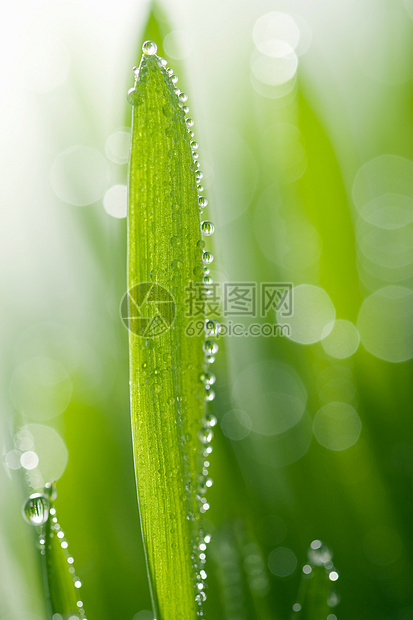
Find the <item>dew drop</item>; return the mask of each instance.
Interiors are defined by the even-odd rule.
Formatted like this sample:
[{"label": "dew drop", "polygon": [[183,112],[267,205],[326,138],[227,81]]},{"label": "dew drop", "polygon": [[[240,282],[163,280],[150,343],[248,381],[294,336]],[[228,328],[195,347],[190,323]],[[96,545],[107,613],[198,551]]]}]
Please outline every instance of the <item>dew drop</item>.
[{"label": "dew drop", "polygon": [[206,414],[203,418],[203,425],[208,428],[211,428],[216,426],[217,422],[217,418],[212,414]]},{"label": "dew drop", "polygon": [[203,372],[202,378],[201,380],[207,385],[212,385],[215,383],[216,379],[215,375],[211,373],[205,372],[204,374]]},{"label": "dew drop", "polygon": [[197,191],[201,192],[204,191],[204,186],[200,184],[197,184]]},{"label": "dew drop", "polygon": [[178,81],[178,77],[175,75],[171,75],[171,80],[173,84],[176,84]]},{"label": "dew drop", "polygon": [[332,560],[332,553],[328,547],[318,540],[314,540],[311,544],[308,553],[308,558],[311,564],[315,566],[326,566],[326,564]]},{"label": "dew drop", "polygon": [[199,196],[198,199],[198,204],[200,208],[202,208],[207,207],[208,203],[208,200],[203,196]]},{"label": "dew drop", "polygon": [[170,76],[174,75],[173,74],[173,69],[170,67],[166,69],[166,73]]},{"label": "dew drop", "polygon": [[166,67],[167,63],[167,60],[161,57],[159,59],[159,63],[160,63],[162,67]]},{"label": "dew drop", "polygon": [[204,325],[205,332],[207,336],[216,336],[220,334],[221,330],[221,324],[217,321],[213,319],[207,319],[205,322],[205,327]]},{"label": "dew drop", "polygon": [[128,90],[127,96],[127,100],[129,104],[133,105],[137,105],[139,101],[139,99],[137,91],[135,88],[132,88]]},{"label": "dew drop", "polygon": [[203,592],[201,592],[197,594],[195,598],[196,602],[198,602],[200,604],[206,600],[206,594]]},{"label": "dew drop", "polygon": [[192,150],[196,150],[200,147],[199,146],[198,142],[194,141],[191,141],[190,145]]},{"label": "dew drop", "polygon": [[215,393],[213,390],[209,389],[209,385],[207,391],[206,389],[205,397],[205,401],[210,402],[214,400],[215,398]]},{"label": "dew drop", "polygon": [[[212,478],[208,477],[205,480],[204,485],[206,489],[211,488],[213,484],[213,482]],[[204,541],[205,545],[209,543],[204,539]],[[205,547],[206,549],[206,546]]]},{"label": "dew drop", "polygon": [[201,231],[205,236],[209,236],[213,234],[215,229],[213,223],[210,221],[206,221],[208,220],[201,222]]},{"label": "dew drop", "polygon": [[337,606],[340,601],[338,594],[334,591],[332,591],[329,595],[327,601],[327,603],[329,607],[333,607]]},{"label": "dew drop", "polygon": [[25,503],[23,507],[23,516],[28,523],[34,526],[45,524],[49,516],[50,504],[48,497],[39,493],[33,493]]},{"label": "dew drop", "polygon": [[206,355],[205,358],[205,362],[209,364],[211,364],[215,362],[215,356],[213,355]]},{"label": "dew drop", "polygon": [[[185,106],[182,106],[182,109],[185,114],[187,114],[189,111],[189,107],[187,105],[183,105]],[[185,138],[183,139],[186,139],[186,135]]]},{"label": "dew drop", "polygon": [[163,114],[168,118],[172,118],[174,114],[174,110],[172,105],[170,104],[165,104],[167,105],[163,106]]},{"label": "dew drop", "polygon": [[192,127],[194,124],[194,122],[192,118],[187,118],[186,117],[185,122],[187,126],[188,127]]},{"label": "dew drop", "polygon": [[184,92],[180,92],[178,96],[179,101],[182,102],[186,102],[188,99],[188,95]]},{"label": "dew drop", "polygon": [[77,588],[81,588],[82,584],[80,580],[76,579],[78,580],[74,581],[74,586]]},{"label": "dew drop", "polygon": [[217,353],[219,348],[217,343],[213,340],[209,339],[203,343],[203,350],[205,354],[210,355],[214,355]]},{"label": "dew drop", "polygon": [[206,275],[203,279],[203,283],[206,285],[211,285],[213,282],[212,277],[208,275]]},{"label": "dew drop", "polygon": [[153,41],[149,40],[148,40],[143,43],[142,48],[142,52],[147,55],[155,55],[157,51],[157,46]]},{"label": "dew drop", "polygon": [[195,172],[195,179],[197,183],[204,177],[203,172],[200,170],[199,170]]},{"label": "dew drop", "polygon": [[198,437],[203,444],[207,444],[211,442],[213,437],[213,432],[212,430],[207,428],[202,428],[198,433]]},{"label": "dew drop", "polygon": [[196,152],[192,152],[192,156],[193,160],[197,160],[199,158],[199,154]]},{"label": "dew drop", "polygon": [[171,245],[175,247],[177,247],[181,245],[181,238],[176,236],[177,235],[173,235],[171,238]]},{"label": "dew drop", "polygon": [[176,259],[177,260],[172,261],[171,265],[172,269],[177,270],[181,269],[182,267],[182,262],[180,260]]},{"label": "dew drop", "polygon": [[210,264],[212,263],[214,259],[213,254],[207,251],[204,251],[202,255],[202,259],[205,264]]}]

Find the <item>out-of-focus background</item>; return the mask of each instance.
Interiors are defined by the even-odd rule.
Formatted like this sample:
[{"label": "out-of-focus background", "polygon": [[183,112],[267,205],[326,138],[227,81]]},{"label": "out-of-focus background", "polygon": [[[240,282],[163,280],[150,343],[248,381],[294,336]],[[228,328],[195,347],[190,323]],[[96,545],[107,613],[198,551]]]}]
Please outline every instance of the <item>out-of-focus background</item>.
[{"label": "out-of-focus background", "polygon": [[[213,535],[207,566],[209,582],[206,616],[222,620],[289,619],[310,540],[321,538],[332,550],[339,577],[336,589],[341,602],[331,610],[329,620],[412,620],[412,565],[413,151],[413,0],[255,0],[172,0],[154,9],[148,32],[158,34],[157,45],[180,77],[179,86],[189,94],[211,217],[215,224],[213,277],[220,283],[292,283],[293,316],[270,307],[266,316],[241,315],[236,322],[288,324],[291,337],[227,336],[216,365],[217,385],[214,407],[219,421],[211,457],[210,528]],[[139,56],[150,8],[148,2],[120,0],[44,1],[19,0],[4,7],[0,28],[1,223],[0,422],[0,620],[45,620],[35,530],[23,521],[20,509],[28,493],[55,478],[58,482],[57,508],[83,585],[81,594],[89,620],[152,620],[138,519],[129,429],[127,333],[119,318],[119,304],[126,287],[126,189],[130,115],[126,97]]]}]

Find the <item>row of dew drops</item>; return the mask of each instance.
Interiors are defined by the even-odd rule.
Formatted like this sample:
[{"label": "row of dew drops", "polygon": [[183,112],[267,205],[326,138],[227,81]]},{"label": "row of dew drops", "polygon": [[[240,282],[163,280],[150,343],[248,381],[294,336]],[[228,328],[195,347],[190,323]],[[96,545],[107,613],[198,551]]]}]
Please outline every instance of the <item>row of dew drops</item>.
[{"label": "row of dew drops", "polygon": [[[332,560],[333,556],[332,552],[329,547],[320,540],[317,539],[312,541],[308,550],[308,562],[302,567],[302,573],[305,578],[311,578],[315,568],[321,568],[325,570],[326,579],[334,586],[339,578],[339,575],[335,568]],[[340,601],[337,593],[334,587],[330,591],[326,602],[328,607],[333,608],[337,606]],[[292,618],[300,617],[303,607],[302,605],[303,601],[298,601],[292,605],[293,614]],[[337,620],[337,616],[333,613],[327,615],[326,620]]]},{"label": "row of dew drops", "polygon": [[[41,555],[45,556],[47,552],[46,546],[46,542],[45,526],[49,519],[51,520],[50,527],[50,538],[57,537],[64,554],[65,559],[68,566],[68,571],[72,578],[75,590],[80,590],[82,583],[76,573],[74,565],[74,559],[68,548],[69,546],[63,530],[58,522],[56,514],[56,510],[53,504],[57,496],[55,483],[47,483],[43,493],[32,493],[23,505],[23,517],[29,524],[37,528],[39,535],[38,542]],[[77,614],[69,616],[68,620],[87,620],[82,600],[79,597],[76,602],[77,606]],[[52,620],[63,620],[63,616],[58,613],[54,613]]]},{"label": "row of dew drops", "polygon": [[[213,428],[217,425],[217,418],[211,413],[207,411],[203,418],[203,425],[197,434],[201,444],[202,467],[196,492],[196,497],[201,515],[205,513],[210,506],[206,497],[207,490],[212,486],[213,481],[209,476],[209,457],[212,451]],[[205,322],[205,339],[203,344],[204,358],[204,368],[200,378],[204,386],[206,404],[211,403],[215,397],[213,386],[215,382],[215,375],[207,370],[214,361],[219,347],[214,337],[218,336],[221,330],[221,325],[214,319],[208,318]],[[195,592],[195,600],[199,607],[197,614],[200,618],[204,615],[202,605],[206,598],[205,588],[207,575],[205,569],[207,545],[212,541],[210,534],[201,529],[198,537],[193,547],[192,558],[196,576]],[[193,130],[194,122],[192,118],[185,116],[185,123],[188,131],[193,162],[190,168],[194,173],[198,199],[199,211],[202,217],[203,211],[208,205],[208,199],[203,195],[204,188],[202,184],[203,174],[200,167],[198,150],[199,146]],[[209,267],[214,259],[213,253],[205,249],[205,241],[201,240],[199,244],[202,251],[202,261],[204,265],[201,271],[205,295],[211,294],[212,279]],[[185,115],[190,111],[187,104],[188,96],[177,87],[178,78],[174,73],[172,68],[168,67],[165,59],[158,57],[158,62],[175,87],[174,91],[178,98],[179,105]],[[209,237],[213,234],[215,229],[213,223],[208,220],[202,220],[200,224],[201,232],[204,237]],[[153,41],[147,41],[142,45],[142,50],[145,55],[155,56],[158,48]],[[199,268],[195,270],[194,275],[198,275]],[[188,515],[188,519],[193,519],[194,515]],[[135,76],[139,70],[134,68]]]}]

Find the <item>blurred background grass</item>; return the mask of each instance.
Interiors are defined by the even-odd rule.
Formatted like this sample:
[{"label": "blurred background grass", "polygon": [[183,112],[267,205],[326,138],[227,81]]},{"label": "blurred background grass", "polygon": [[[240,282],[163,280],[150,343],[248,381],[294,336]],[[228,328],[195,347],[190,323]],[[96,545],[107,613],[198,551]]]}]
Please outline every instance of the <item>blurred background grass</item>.
[{"label": "blurred background grass", "polygon": [[291,282],[294,288],[294,316],[289,320],[293,338],[227,337],[218,356],[215,412],[219,420],[212,456],[209,525],[213,535],[207,566],[209,584],[206,617],[231,620],[289,618],[310,541],[319,537],[331,547],[340,577],[336,586],[342,602],[331,613],[344,620],[408,620],[413,618],[411,549],[412,530],[413,185],[412,92],[413,2],[396,0],[258,2],[176,1],[155,8],[148,26],[149,3],[81,1],[10,3],[2,22],[1,129],[2,140],[1,225],[1,408],[0,619],[37,620],[45,618],[35,534],[21,517],[21,506],[30,489],[52,478],[58,478],[57,508],[83,585],[82,596],[89,619],[151,620],[150,602],[138,523],[129,426],[127,335],[117,311],[125,288],[125,190],[130,112],[125,101],[145,29],[180,77],[179,87],[189,93],[211,218],[216,224],[213,277],[219,282]]}]

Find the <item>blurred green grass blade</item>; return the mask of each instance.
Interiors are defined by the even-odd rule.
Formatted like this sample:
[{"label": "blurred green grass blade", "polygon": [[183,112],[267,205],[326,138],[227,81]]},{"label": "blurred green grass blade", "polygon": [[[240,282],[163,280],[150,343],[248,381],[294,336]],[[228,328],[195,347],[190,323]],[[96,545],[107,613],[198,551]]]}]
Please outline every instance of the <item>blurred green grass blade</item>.
[{"label": "blurred green grass blade", "polygon": [[56,510],[53,504],[55,497],[55,488],[53,484],[49,483],[45,485],[44,493],[32,493],[24,505],[23,515],[27,522],[37,529],[39,536],[38,543],[40,547],[43,561],[44,583],[49,606],[49,610],[54,620],[60,618],[66,619],[74,617],[84,619],[85,615],[82,602],[79,595],[80,581],[75,575],[74,560],[68,550],[68,544],[56,516]]},{"label": "blurred green grass blade", "polygon": [[[171,79],[157,56],[143,54],[134,89],[130,91],[129,100],[133,105],[132,135],[129,186],[128,239],[128,263],[131,411],[135,466],[141,521],[153,599],[157,620],[189,620],[196,617],[198,606],[195,600],[195,568],[191,555],[198,536],[200,514],[195,492],[197,485],[201,443],[197,437],[204,411],[204,389],[199,377],[203,366],[203,335],[188,337],[184,332],[190,318],[186,316],[186,288],[191,280],[200,281],[202,274],[201,239],[198,201],[188,127]],[[163,322],[158,335],[151,337],[160,314],[162,305]],[[140,318],[146,314],[148,321]]]},{"label": "blurred green grass blade", "polygon": [[360,304],[359,283],[356,261],[356,247],[353,224],[349,207],[349,198],[346,192],[342,171],[331,138],[323,124],[323,121],[312,108],[303,91],[300,88],[298,98],[299,120],[298,126],[303,136],[309,161],[307,171],[298,182],[299,194],[306,211],[322,240],[323,254],[320,266],[320,280],[334,300],[337,310],[354,320]]},{"label": "blurred green grass blade", "polygon": [[[73,615],[80,618],[84,617],[84,614],[79,613],[78,601],[80,601],[79,592],[75,587],[73,577],[69,570],[72,566],[68,561],[68,557],[71,558],[61,546],[62,540],[58,537],[58,533],[55,529],[52,518],[49,518],[45,526],[45,564],[48,589],[48,593],[52,614],[60,614],[63,618],[67,618]],[[81,605],[79,609],[83,609]]]},{"label": "blurred green grass blade", "polygon": [[335,589],[335,583],[338,578],[338,574],[335,569],[332,562],[332,552],[320,541],[316,540],[312,542],[308,552],[308,562],[303,568],[303,574],[299,592],[298,601],[294,604],[292,616],[293,620],[318,620],[322,618],[326,618],[332,616],[332,609],[338,603],[338,599]]}]

